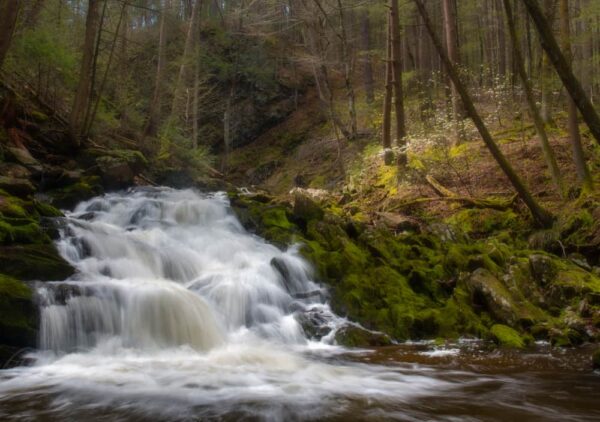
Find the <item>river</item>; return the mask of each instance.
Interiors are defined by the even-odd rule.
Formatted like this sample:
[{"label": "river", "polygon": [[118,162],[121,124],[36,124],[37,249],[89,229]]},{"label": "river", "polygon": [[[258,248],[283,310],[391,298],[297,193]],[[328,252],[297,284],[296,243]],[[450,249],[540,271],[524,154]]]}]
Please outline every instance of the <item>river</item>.
[{"label": "river", "polygon": [[[327,303],[327,292],[315,280],[310,266],[293,247],[284,252],[244,230],[230,208],[225,194],[201,194],[193,191],[149,188],[103,196],[83,203],[68,214],[57,245],[61,254],[79,270],[70,280],[38,285],[41,322],[39,350],[28,354],[30,365],[0,371],[0,420],[79,420],[168,421],[215,420],[417,420],[557,420],[600,420],[600,375],[587,371],[589,364],[580,350],[552,350],[546,344],[528,353],[487,350],[485,344],[464,340],[452,344],[414,343],[372,350],[351,350],[332,344],[335,331],[349,322],[333,313]],[[317,315],[323,339],[308,340],[299,321],[302,315]]]}]

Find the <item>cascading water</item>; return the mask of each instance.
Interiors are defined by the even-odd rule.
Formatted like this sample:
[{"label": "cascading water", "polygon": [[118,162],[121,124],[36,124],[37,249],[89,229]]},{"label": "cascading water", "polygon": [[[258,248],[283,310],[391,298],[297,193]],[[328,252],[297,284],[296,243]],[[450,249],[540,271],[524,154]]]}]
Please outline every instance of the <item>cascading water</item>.
[{"label": "cascading water", "polygon": [[[202,195],[189,190],[141,189],[126,193],[108,195],[82,203],[68,216],[57,248],[79,271],[70,280],[43,284],[38,288],[41,318],[40,351],[31,354],[33,365],[0,372],[0,420],[143,420],[336,419],[342,420],[395,418],[414,421],[427,418],[431,396],[470,399],[472,390],[479,388],[489,395],[488,406],[504,407],[505,401],[523,396],[520,389],[498,392],[506,380],[462,371],[440,371],[421,365],[369,364],[347,357],[350,352],[331,344],[336,329],[347,322],[332,313],[325,300],[326,293],[312,278],[311,269],[293,247],[284,252],[245,231],[231,211],[225,194]],[[324,336],[319,340],[307,340],[299,320],[310,314]],[[461,415],[464,404],[458,402],[444,411],[449,419]],[[552,409],[541,415],[552,416]]]}]

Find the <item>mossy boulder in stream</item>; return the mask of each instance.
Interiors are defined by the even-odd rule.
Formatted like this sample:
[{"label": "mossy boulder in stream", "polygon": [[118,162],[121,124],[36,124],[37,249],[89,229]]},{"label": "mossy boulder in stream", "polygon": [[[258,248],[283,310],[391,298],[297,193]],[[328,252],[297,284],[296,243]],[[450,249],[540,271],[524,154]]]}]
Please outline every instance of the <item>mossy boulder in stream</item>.
[{"label": "mossy boulder in stream", "polygon": [[528,340],[524,339],[517,331],[505,325],[500,324],[496,324],[491,327],[490,332],[494,340],[498,344],[502,347],[508,348],[512,348],[521,349],[526,347]]},{"label": "mossy boulder in stream", "polygon": [[[30,288],[18,280],[0,273],[0,368],[10,363],[11,360],[15,359],[21,350],[25,348],[35,347],[37,334],[37,308],[33,301],[33,294]],[[13,363],[17,363],[16,359]]]},{"label": "mossy boulder in stream", "polygon": [[102,193],[103,189],[100,178],[97,176],[84,176],[77,182],[62,188],[51,190],[44,193],[50,198],[52,206],[60,208],[73,208],[80,202],[94,197]]},{"label": "mossy boulder in stream", "polygon": [[42,244],[40,245],[22,245],[0,246],[0,273],[4,273],[25,280],[57,281],[64,280],[70,276],[75,272],[74,268],[61,257],[53,244]]}]

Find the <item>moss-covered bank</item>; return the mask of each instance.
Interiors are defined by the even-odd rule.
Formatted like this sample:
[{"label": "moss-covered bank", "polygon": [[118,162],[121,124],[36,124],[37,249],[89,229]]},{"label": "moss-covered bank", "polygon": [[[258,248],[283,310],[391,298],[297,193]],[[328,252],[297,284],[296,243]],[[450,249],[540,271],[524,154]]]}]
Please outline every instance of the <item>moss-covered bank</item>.
[{"label": "moss-covered bank", "polygon": [[302,243],[301,253],[313,263],[321,280],[330,287],[334,309],[369,328],[385,332],[397,340],[470,336],[493,340],[501,346],[522,348],[531,344],[534,339],[548,340],[561,347],[599,339],[600,317],[600,277],[570,260],[562,259],[548,252],[531,250],[519,232],[523,226],[513,211],[467,210],[442,223],[418,226],[408,226],[411,230],[397,232],[367,224],[343,214],[335,203],[325,201],[320,204],[300,192],[290,199],[276,200],[264,194],[248,195],[234,193],[230,195],[233,208],[248,229],[283,247],[295,242]]}]

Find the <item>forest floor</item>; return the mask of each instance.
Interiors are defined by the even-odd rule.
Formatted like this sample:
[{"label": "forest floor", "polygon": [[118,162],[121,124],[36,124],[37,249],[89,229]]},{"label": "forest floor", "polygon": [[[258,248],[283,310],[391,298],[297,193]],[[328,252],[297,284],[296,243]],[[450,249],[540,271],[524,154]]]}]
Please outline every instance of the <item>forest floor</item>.
[{"label": "forest floor", "polygon": [[[353,215],[359,212],[368,220],[373,220],[375,213],[392,211],[429,219],[446,218],[462,208],[464,202],[439,198],[441,194],[432,183],[438,183],[458,197],[479,200],[508,200],[513,197],[514,190],[469,122],[465,120],[465,136],[457,145],[447,134],[455,131],[449,122],[432,121],[429,132],[408,138],[409,165],[404,169],[384,165],[379,133],[374,129],[366,130],[355,140],[338,142],[332,132],[331,127],[322,116],[316,94],[309,92],[298,109],[286,120],[263,135],[254,142],[231,153],[228,179],[237,185],[252,185],[278,195],[285,195],[295,187],[319,189],[340,197],[345,194],[351,197],[343,206]],[[565,202],[553,184],[546,166],[535,130],[531,122],[508,116],[499,117],[488,103],[489,110],[485,119],[492,134],[506,156],[541,203],[552,212],[559,213],[565,209]],[[566,125],[566,114],[561,113],[554,116],[553,124],[548,126],[548,134],[566,185],[570,187],[566,201],[578,198],[577,180]],[[600,182],[600,149],[593,142],[585,125],[581,125],[583,141],[592,175]],[[516,201],[515,206],[525,216],[528,212]]]}]

